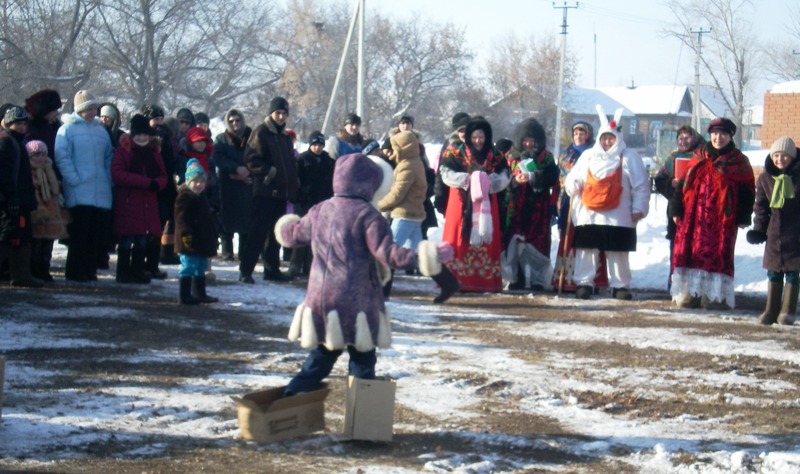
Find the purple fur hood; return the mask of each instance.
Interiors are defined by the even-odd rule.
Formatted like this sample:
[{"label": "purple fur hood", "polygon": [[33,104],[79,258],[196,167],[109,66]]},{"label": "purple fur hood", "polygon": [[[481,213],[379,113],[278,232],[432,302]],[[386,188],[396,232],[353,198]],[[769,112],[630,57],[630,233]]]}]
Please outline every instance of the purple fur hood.
[{"label": "purple fur hood", "polygon": [[363,353],[377,347],[385,348],[391,346],[391,329],[382,291],[382,269],[389,268],[409,269],[417,265],[417,251],[395,245],[389,224],[371,202],[376,202],[390,189],[392,172],[388,164],[379,159],[372,159],[362,154],[352,154],[339,157],[335,165],[333,184],[335,196],[312,207],[305,216],[287,215],[280,219],[275,230],[278,241],[286,247],[311,246],[314,255],[310,272],[306,297],[296,310],[289,334],[289,340],[300,340],[302,347],[311,348],[323,343],[329,350],[342,349],[350,344]]}]

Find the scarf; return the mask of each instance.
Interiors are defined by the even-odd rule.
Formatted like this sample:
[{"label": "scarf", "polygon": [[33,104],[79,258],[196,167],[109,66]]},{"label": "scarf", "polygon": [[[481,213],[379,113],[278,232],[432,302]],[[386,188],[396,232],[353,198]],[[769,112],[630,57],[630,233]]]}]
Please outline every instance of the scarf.
[{"label": "scarf", "polygon": [[479,171],[471,173],[470,182],[470,190],[472,202],[472,222],[473,224],[470,237],[470,244],[476,247],[492,241],[493,227],[491,209],[491,203],[489,194],[490,188],[490,180],[488,175],[484,172]]},{"label": "scarf", "polygon": [[793,189],[794,185],[790,175],[782,174],[774,177],[774,186],[770,202],[769,207],[778,209],[784,206],[786,199],[792,199],[795,197]]}]

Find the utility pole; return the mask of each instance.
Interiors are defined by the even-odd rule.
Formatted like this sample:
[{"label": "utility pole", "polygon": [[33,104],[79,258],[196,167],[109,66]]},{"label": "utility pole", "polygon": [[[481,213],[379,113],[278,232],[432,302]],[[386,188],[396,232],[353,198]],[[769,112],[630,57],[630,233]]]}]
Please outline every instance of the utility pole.
[{"label": "utility pole", "polygon": [[711,27],[707,30],[699,29],[695,30],[690,28],[690,33],[697,34],[697,43],[695,67],[694,99],[693,102],[693,124],[696,131],[701,132],[701,114],[700,77],[700,63],[702,44],[702,35],[712,32]]},{"label": "utility pole", "polygon": [[562,123],[562,111],[563,93],[564,71],[566,48],[567,22],[567,15],[568,9],[574,8],[578,8],[580,2],[575,2],[575,5],[568,5],[565,0],[562,6],[558,6],[553,2],[553,8],[561,8],[563,11],[563,17],[561,34],[562,36],[560,62],[557,106],[556,123],[555,129],[556,133],[554,148],[554,156],[557,160],[560,154],[560,150],[563,130]]},{"label": "utility pole", "polygon": [[363,113],[363,106],[362,102],[363,90],[363,32],[364,18],[363,13],[365,0],[356,0],[356,6],[349,27],[333,88],[321,131],[324,135],[329,124],[336,96],[337,95],[343,71],[357,20],[360,20],[359,31],[358,73],[357,98],[357,112],[360,117]]}]

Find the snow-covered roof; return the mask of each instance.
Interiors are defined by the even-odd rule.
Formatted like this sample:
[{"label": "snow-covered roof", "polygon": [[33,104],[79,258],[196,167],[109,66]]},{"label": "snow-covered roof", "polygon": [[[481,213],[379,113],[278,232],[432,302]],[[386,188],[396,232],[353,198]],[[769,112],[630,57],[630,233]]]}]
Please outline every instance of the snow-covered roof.
[{"label": "snow-covered roof", "polygon": [[[728,107],[723,97],[715,86],[701,85],[700,89],[702,110],[700,115],[704,118],[727,117],[732,117],[733,113]],[[693,97],[693,88],[689,88],[690,97]]]},{"label": "snow-covered roof", "polygon": [[753,105],[745,108],[745,112],[744,119],[746,125],[763,125],[764,105]]},{"label": "snow-covered roof", "polygon": [[635,116],[634,112],[627,108],[622,104],[601,91],[597,89],[580,88],[564,89],[563,104],[563,110],[569,113],[579,115],[597,115],[596,106],[598,103],[607,114],[613,114],[619,108],[623,108],[623,117],[631,117]]},{"label": "snow-covered roof", "polygon": [[601,87],[600,90],[638,115],[677,115],[683,112],[691,112],[691,102],[687,98],[687,85],[645,85],[632,88],[619,86],[615,87]]},{"label": "snow-covered roof", "polygon": [[800,93],[800,81],[791,81],[777,84],[768,91],[771,93]]}]

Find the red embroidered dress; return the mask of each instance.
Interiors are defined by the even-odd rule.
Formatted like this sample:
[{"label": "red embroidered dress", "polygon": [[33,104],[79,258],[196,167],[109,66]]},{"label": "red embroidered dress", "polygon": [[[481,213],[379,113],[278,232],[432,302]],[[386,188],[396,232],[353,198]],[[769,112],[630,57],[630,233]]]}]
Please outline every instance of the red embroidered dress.
[{"label": "red embroidered dress", "polygon": [[[470,234],[472,226],[472,204],[468,191],[455,187],[450,187],[442,239],[454,247],[455,258],[448,266],[461,284],[461,292],[501,292],[503,287],[500,268],[501,242],[500,221],[497,194],[490,194],[493,232],[491,242],[477,246],[470,245]],[[471,173],[475,171],[483,171],[488,174],[504,172],[508,173],[507,165],[502,155],[494,150],[490,150],[483,165],[473,159],[468,148],[462,144],[458,146],[448,146],[444,153],[439,166],[460,173]]]},{"label": "red embroidered dress", "polygon": [[705,296],[711,301],[728,303],[729,307],[734,308],[734,250],[739,225],[749,225],[755,194],[755,181],[753,171],[748,159],[733,146],[717,151],[709,143],[694,152],[682,192],[677,193],[670,206],[677,209],[670,215],[680,216],[675,236],[673,262],[674,270],[671,291],[674,301],[679,302],[688,296]]}]

